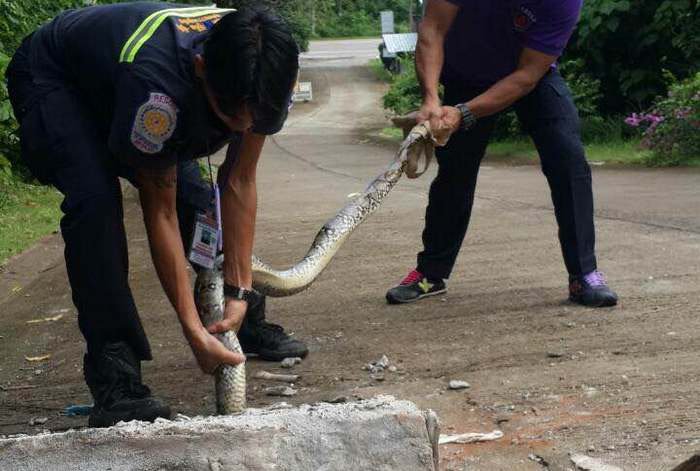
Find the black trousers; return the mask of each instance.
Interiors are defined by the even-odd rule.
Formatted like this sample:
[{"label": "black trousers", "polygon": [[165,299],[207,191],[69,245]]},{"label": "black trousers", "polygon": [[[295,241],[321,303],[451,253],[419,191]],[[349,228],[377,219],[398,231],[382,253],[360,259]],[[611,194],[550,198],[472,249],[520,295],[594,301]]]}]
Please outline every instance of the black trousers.
[{"label": "black trousers", "polygon": [[[79,327],[87,342],[88,354],[98,354],[106,343],[124,341],[130,344],[140,359],[151,360],[151,350],[137,311],[128,281],[129,262],[126,235],[123,220],[122,196],[118,176],[133,179],[130,170],[120,166],[107,147],[107,133],[92,119],[93,113],[82,101],[79,93],[67,83],[36,77],[31,70],[28,52],[29,42],[25,41],[15,55],[7,71],[10,98],[20,125],[22,157],[34,175],[43,183],[53,185],[63,194],[61,231],[65,244],[65,260],[74,303],[78,311]],[[196,162],[189,161],[178,164],[177,211],[186,254],[189,248],[196,210],[207,208],[211,197],[211,185],[202,179]]]},{"label": "black trousers", "polygon": [[[533,140],[540,156],[542,169],[549,184],[559,230],[559,238],[567,271],[571,275],[585,274],[596,269],[594,217],[591,172],[585,157],[580,135],[580,120],[569,89],[564,80],[556,70],[551,70],[533,91],[515,104],[514,108],[521,123]],[[468,228],[480,164],[497,118],[490,117],[480,120],[472,129],[455,133],[446,147],[437,149],[438,173],[431,185],[423,235],[424,250],[417,255],[417,269],[431,279],[449,279]],[[445,88],[445,104],[453,105],[467,101],[484,92],[484,89],[469,88],[457,83],[446,83]]]}]

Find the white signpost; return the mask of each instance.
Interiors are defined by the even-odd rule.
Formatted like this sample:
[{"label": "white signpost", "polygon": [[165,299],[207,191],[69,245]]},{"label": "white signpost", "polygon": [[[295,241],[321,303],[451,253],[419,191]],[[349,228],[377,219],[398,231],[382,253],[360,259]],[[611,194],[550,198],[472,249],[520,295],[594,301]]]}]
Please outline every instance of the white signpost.
[{"label": "white signpost", "polygon": [[381,26],[382,34],[390,33],[394,33],[395,29],[394,20],[394,11],[380,11],[381,19]]}]

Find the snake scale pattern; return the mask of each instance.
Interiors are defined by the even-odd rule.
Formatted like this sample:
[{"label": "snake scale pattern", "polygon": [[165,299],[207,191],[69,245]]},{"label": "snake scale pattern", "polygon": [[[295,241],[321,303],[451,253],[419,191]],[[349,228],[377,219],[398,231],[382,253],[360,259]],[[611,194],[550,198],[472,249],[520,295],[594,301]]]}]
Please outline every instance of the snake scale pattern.
[{"label": "snake scale pattern", "polygon": [[[367,187],[364,192],[354,198],[320,229],[307,253],[296,265],[284,270],[275,269],[253,255],[252,262],[254,289],[269,296],[276,297],[290,296],[307,289],[327,266],[349,236],[370,214],[377,210],[405,172],[413,179],[424,172],[416,173],[417,160],[424,156],[426,169],[432,153],[432,136],[429,126],[419,124],[410,132],[393,160]],[[195,285],[195,298],[200,317],[205,326],[222,319],[224,302],[223,287],[223,256],[219,255],[213,270],[200,270]],[[246,386],[245,365],[222,366],[215,373],[216,402],[218,414],[231,414],[244,410]],[[231,350],[243,353],[234,332],[228,332],[218,338]]]},{"label": "snake scale pattern", "polygon": [[[195,283],[195,302],[203,325],[208,326],[223,319],[224,303],[223,287],[224,283],[222,268],[223,262],[223,257],[219,255],[213,270],[200,270]],[[246,406],[246,382],[245,363],[235,366],[223,365],[218,368],[215,374],[215,393],[217,410],[218,414],[227,415],[243,411]],[[218,339],[231,351],[243,354],[241,347],[235,332],[229,331],[223,334],[217,334]]]}]

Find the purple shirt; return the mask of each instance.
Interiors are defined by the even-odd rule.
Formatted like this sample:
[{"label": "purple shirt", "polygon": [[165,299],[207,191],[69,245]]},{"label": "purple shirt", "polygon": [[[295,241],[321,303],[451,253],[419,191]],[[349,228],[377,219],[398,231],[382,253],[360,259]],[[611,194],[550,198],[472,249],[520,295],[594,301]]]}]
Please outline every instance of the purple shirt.
[{"label": "purple shirt", "polygon": [[513,72],[516,68],[523,48],[527,47],[552,56],[560,56],[564,49],[575,27],[580,15],[583,0],[447,0],[460,8],[447,38],[445,46],[445,64],[443,70],[443,81],[451,81],[455,80],[475,86],[489,86]]}]

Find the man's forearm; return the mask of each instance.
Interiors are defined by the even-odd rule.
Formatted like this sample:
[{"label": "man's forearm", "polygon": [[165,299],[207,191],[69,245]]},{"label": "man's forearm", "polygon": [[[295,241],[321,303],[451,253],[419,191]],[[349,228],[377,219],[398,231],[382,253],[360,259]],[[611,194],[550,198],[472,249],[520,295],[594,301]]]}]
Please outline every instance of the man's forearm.
[{"label": "man's forearm", "polygon": [[556,62],[556,57],[529,48],[525,48],[521,54],[518,67],[515,71],[498,82],[482,94],[476,97],[467,103],[469,110],[478,118],[495,114],[507,108],[532,91],[547,72],[551,69],[551,65]]},{"label": "man's forearm", "polygon": [[191,289],[190,278],[186,268],[186,260],[179,231],[177,216],[174,210],[165,210],[154,207],[142,197],[142,203],[145,225],[147,230],[153,262],[164,290],[177,313],[184,331],[188,335],[202,328],[196,309]]},{"label": "man's forearm", "polygon": [[225,164],[222,168],[225,173],[219,181],[223,184],[222,191],[222,211],[224,242],[224,276],[227,283],[244,288],[252,288],[252,278],[251,263],[253,248],[256,217],[257,201],[256,173],[257,165],[265,140],[265,136],[252,133],[244,133],[239,147],[230,147]]},{"label": "man's forearm", "polygon": [[232,176],[223,190],[222,199],[222,211],[224,242],[225,262],[224,273],[226,282],[233,285],[246,288],[252,287],[252,278],[251,265],[257,202],[257,191],[255,182],[241,177]]},{"label": "man's forearm", "polygon": [[432,102],[437,103],[440,101],[438,92],[439,80],[444,61],[444,49],[443,45],[444,39],[440,34],[430,27],[422,26],[420,31],[418,43],[416,51],[416,72],[421,88],[424,102]]},{"label": "man's forearm", "polygon": [[516,71],[495,84],[485,92],[466,103],[470,111],[478,118],[493,115],[509,107],[518,100],[532,91],[537,83],[526,73],[522,71]]}]

